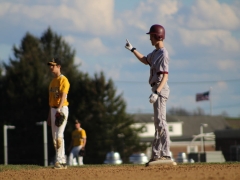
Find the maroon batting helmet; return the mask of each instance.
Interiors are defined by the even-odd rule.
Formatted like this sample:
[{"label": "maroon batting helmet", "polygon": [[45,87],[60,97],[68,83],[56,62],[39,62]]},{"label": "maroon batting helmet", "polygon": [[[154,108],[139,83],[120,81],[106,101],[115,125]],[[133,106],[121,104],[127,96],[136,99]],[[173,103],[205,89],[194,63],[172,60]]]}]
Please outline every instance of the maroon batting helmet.
[{"label": "maroon batting helmet", "polygon": [[153,24],[155,25],[152,25],[148,33],[145,34],[153,34],[156,36],[154,36],[156,40],[161,40],[165,39],[165,30],[163,26],[157,24]]}]

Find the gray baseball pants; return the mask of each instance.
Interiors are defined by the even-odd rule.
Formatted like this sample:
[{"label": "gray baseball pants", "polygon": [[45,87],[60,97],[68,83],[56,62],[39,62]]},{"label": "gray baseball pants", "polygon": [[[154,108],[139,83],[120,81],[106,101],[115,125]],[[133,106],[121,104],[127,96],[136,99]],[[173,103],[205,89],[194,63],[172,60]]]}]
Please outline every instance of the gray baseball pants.
[{"label": "gray baseball pants", "polygon": [[[169,94],[170,91],[168,86],[166,83],[166,85],[162,90],[160,93],[162,95],[158,97],[157,101],[153,104],[154,114],[155,135],[152,145],[152,157],[150,158],[156,159],[154,158],[159,158],[163,156],[170,156],[170,140],[168,127],[166,119],[166,104]],[[157,85],[153,86],[152,91],[154,92],[158,86],[158,83]]]}]

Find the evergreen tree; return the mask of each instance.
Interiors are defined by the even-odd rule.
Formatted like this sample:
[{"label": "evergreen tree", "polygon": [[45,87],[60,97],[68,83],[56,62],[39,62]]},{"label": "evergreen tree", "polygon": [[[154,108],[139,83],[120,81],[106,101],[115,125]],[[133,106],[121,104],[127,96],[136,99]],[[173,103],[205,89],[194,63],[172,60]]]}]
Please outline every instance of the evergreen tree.
[{"label": "evergreen tree", "polygon": [[140,144],[138,133],[142,131],[142,127],[135,129],[131,126],[134,124],[134,120],[132,116],[126,114],[126,104],[123,99],[122,94],[116,96],[116,90],[114,87],[113,81],[111,79],[107,81],[106,80],[103,73],[95,74],[95,76],[92,80],[87,77],[79,80],[79,84],[74,87],[76,92],[74,98],[71,102],[72,106],[77,107],[76,116],[81,122],[82,126],[87,132],[87,155],[85,158],[85,162],[90,163],[95,163],[99,164],[103,163],[106,156],[107,152],[114,151],[118,151],[121,155],[125,162],[129,161],[127,157],[129,157],[133,152],[140,151],[144,151],[146,148],[145,144]]}]

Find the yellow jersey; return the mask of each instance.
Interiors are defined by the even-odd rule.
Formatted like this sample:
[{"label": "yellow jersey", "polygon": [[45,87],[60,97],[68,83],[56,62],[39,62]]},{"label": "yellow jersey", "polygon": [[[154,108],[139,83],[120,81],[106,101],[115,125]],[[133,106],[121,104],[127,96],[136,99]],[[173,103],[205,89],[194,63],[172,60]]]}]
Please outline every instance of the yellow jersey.
[{"label": "yellow jersey", "polygon": [[[60,103],[61,99],[60,97],[61,93],[66,93],[67,95],[70,87],[70,84],[68,80],[64,75],[61,75],[56,78],[52,79],[52,80],[49,86],[49,106],[52,107],[58,107]],[[69,103],[66,98],[63,104],[63,106],[68,106]]]},{"label": "yellow jersey", "polygon": [[72,132],[72,136],[73,146],[78,146],[83,145],[83,139],[87,138],[86,137],[86,133],[84,129],[80,128],[81,129],[76,129]]}]

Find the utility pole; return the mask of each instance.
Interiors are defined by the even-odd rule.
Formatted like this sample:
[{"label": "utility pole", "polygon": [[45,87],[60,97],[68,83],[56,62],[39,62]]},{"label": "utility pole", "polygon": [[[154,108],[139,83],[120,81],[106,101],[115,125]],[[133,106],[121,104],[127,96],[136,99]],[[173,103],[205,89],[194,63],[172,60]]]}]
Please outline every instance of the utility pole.
[{"label": "utility pole", "polygon": [[200,127],[201,141],[201,152],[204,152],[204,140],[203,137],[204,139],[203,127],[207,127],[209,125],[207,124],[202,123]]},{"label": "utility pole", "polygon": [[43,138],[44,152],[44,166],[47,167],[48,165],[48,149],[47,134],[47,122],[45,121],[41,121],[43,122],[38,122],[35,124],[39,125],[43,125]]},{"label": "utility pole", "polygon": [[10,129],[15,129],[15,126],[8,125],[4,125],[3,127],[3,131],[4,135],[3,133],[4,141],[4,165],[8,165],[8,145],[7,130]]}]

